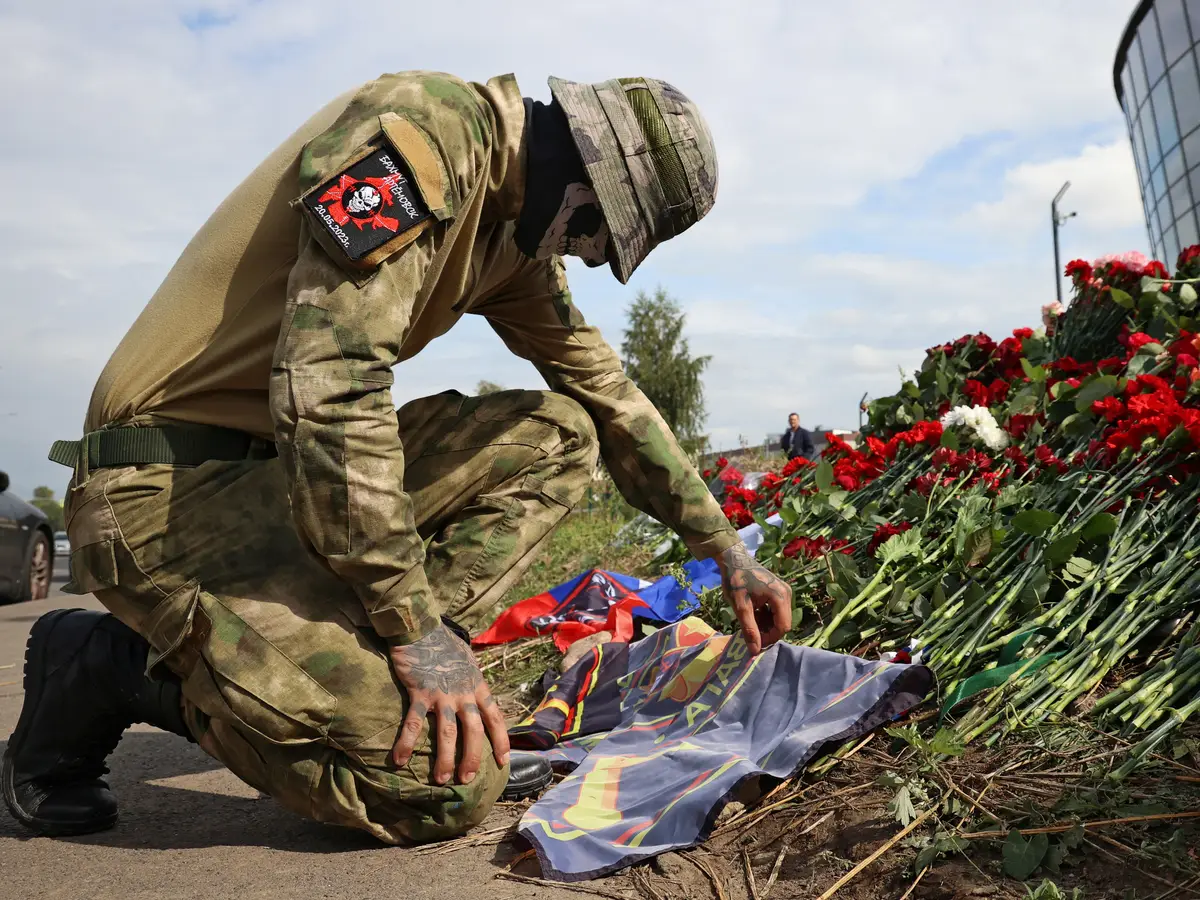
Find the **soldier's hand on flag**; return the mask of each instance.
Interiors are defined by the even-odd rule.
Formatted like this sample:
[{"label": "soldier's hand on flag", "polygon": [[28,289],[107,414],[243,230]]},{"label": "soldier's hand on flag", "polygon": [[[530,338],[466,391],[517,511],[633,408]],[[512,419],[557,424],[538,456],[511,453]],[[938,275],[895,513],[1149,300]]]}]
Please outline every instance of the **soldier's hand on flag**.
[{"label": "soldier's hand on flag", "polygon": [[443,624],[439,624],[434,630],[414,643],[391,647],[390,656],[397,678],[408,693],[410,705],[393,750],[393,760],[398,767],[406,765],[414,752],[426,719],[431,716],[435,757],[432,773],[434,784],[445,784],[453,776],[458,734],[461,725],[463,750],[457,773],[459,783],[471,782],[481,766],[485,731],[490,740],[497,765],[506,766],[509,755],[509,744],[504,716],[491,694],[470,648]]},{"label": "soldier's hand on flag", "polygon": [[750,652],[756,654],[778,640],[792,628],[792,592],[790,586],[757,562],[741,541],[718,556],[717,560],[722,576],[722,586],[725,599],[734,609]]}]

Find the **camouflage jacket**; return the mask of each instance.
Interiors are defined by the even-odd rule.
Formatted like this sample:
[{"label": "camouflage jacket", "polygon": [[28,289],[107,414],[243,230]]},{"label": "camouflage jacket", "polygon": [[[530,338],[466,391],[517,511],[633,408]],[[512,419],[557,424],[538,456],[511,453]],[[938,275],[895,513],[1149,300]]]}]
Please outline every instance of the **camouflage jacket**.
[{"label": "camouflage jacket", "polygon": [[[302,538],[358,593],[377,632],[401,642],[416,640],[437,623],[439,614],[423,569],[424,552],[404,483],[404,458],[392,399],[393,367],[414,355],[468,312],[484,316],[511,350],[534,363],[553,389],[578,401],[596,422],[603,456],[626,499],[676,530],[698,557],[713,556],[736,541],[736,535],[654,407],[624,374],[616,354],[573,306],[561,259],[534,261],[520,254],[511,238],[524,192],[524,107],[516,81],[507,75],[480,85],[437,73],[411,72],[384,76],[333,102],[284,144],[223,203],[181,258],[102,376],[88,417],[91,427],[135,415],[158,415],[274,435],[289,481],[292,513]],[[377,233],[389,239],[352,259]]]}]

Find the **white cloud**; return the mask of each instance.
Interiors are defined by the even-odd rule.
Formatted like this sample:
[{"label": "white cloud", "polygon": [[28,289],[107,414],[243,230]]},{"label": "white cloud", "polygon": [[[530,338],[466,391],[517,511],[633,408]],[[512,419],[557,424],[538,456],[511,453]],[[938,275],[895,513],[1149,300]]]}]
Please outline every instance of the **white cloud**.
[{"label": "white cloud", "polygon": [[[1,465],[25,488],[65,473],[42,460],[51,439],[74,435],[102,364],[198,225],[255,164],[319,105],[358,82],[398,68],[434,68],[480,80],[514,69],[526,93],[545,99],[547,73],[586,81],[639,72],[669,79],[703,105],[722,159],[720,201],[705,223],[659,249],[625,290],[603,272],[570,267],[577,302],[618,344],[622,310],[636,290],[662,282],[688,304],[694,349],[715,356],[709,380],[710,424],[718,436],[771,430],[795,406],[809,423],[852,424],[859,393],[894,390],[896,362],[911,369],[923,347],[961,332],[1031,322],[1051,288],[1044,206],[1063,178],[1074,182],[1069,200],[1080,214],[1064,231],[1064,258],[1142,246],[1141,216],[1110,77],[1111,57],[1131,6],[1127,0],[1016,0],[1003,4],[966,4],[949,0],[847,0],[834,4],[613,1],[598,15],[594,6],[523,0],[502,6],[473,0],[413,10],[382,0],[346,5],[309,0],[111,1],[43,0],[0,11],[6,49],[0,60],[0,111],[5,126],[0,165],[7,201],[0,209]],[[507,384],[536,384],[530,366],[508,355],[484,325],[464,325],[397,372],[397,399],[488,378]],[[902,188],[904,203],[880,213],[871,198]],[[925,180],[940,173],[948,179],[931,192]]]},{"label": "white cloud", "polygon": [[1009,239],[1026,235],[1042,226],[1048,228],[1049,202],[1065,182],[1072,184],[1060,205],[1061,213],[1078,212],[1064,227],[1100,234],[1125,229],[1141,221],[1143,213],[1131,148],[1127,137],[1104,145],[1088,144],[1079,153],[1043,162],[1021,164],[1008,171],[1004,180],[1004,194],[999,200],[977,204],[964,215],[961,225],[980,227],[996,238]]}]

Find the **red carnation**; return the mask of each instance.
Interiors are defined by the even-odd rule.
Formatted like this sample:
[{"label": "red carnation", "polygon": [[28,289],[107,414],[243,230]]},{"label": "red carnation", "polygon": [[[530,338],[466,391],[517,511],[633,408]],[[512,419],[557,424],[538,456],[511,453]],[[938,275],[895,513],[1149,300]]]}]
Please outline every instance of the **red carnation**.
[{"label": "red carnation", "polygon": [[745,527],[753,523],[753,514],[740,502],[729,500],[722,507],[722,511],[728,520],[732,522],[736,527],[741,528]]},{"label": "red carnation", "polygon": [[1154,338],[1142,332],[1134,332],[1125,337],[1122,341],[1129,350],[1131,354],[1135,352],[1143,346],[1147,344],[1156,342]]},{"label": "red carnation", "polygon": [[816,464],[805,458],[799,456],[788,461],[783,468],[782,475],[786,479],[802,469],[808,467],[814,467]]},{"label": "red carnation", "polygon": [[1113,422],[1120,418],[1124,414],[1125,410],[1123,402],[1117,397],[1110,396],[1094,402],[1091,407],[1093,412],[1099,415],[1103,415],[1109,422]]},{"label": "red carnation", "polygon": [[741,484],[744,477],[743,473],[735,467],[729,467],[720,472],[720,480],[728,486]]},{"label": "red carnation", "polygon": [[1041,414],[1014,414],[1009,419],[1005,427],[1008,432],[1015,440],[1019,441],[1023,440],[1028,433],[1033,424],[1041,420]]},{"label": "red carnation", "polygon": [[1070,262],[1066,265],[1065,272],[1066,276],[1075,279],[1077,278],[1084,281],[1089,281],[1093,273],[1092,266],[1086,261],[1081,259],[1077,259]]}]

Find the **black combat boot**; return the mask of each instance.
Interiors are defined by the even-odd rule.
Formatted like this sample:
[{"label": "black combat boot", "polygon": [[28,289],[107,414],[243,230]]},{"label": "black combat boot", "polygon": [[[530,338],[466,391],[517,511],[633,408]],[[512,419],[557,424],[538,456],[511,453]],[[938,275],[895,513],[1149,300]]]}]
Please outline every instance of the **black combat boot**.
[{"label": "black combat boot", "polygon": [[117,801],[103,778],[109,771],[105,762],[129,726],[141,721],[192,740],[182,718],[180,685],[176,679],[150,679],[145,673],[149,645],[147,641],[111,615],[85,610],[56,610],[37,620],[27,642],[24,676],[24,701],[18,724],[7,745],[0,768],[0,791],[11,814],[28,828],[47,836],[82,834],[111,828],[118,819]]},{"label": "black combat boot", "polygon": [[550,783],[553,775],[551,766],[544,758],[528,752],[512,751],[510,755],[510,773],[508,781],[500,799],[507,801],[523,799],[539,795]]}]

